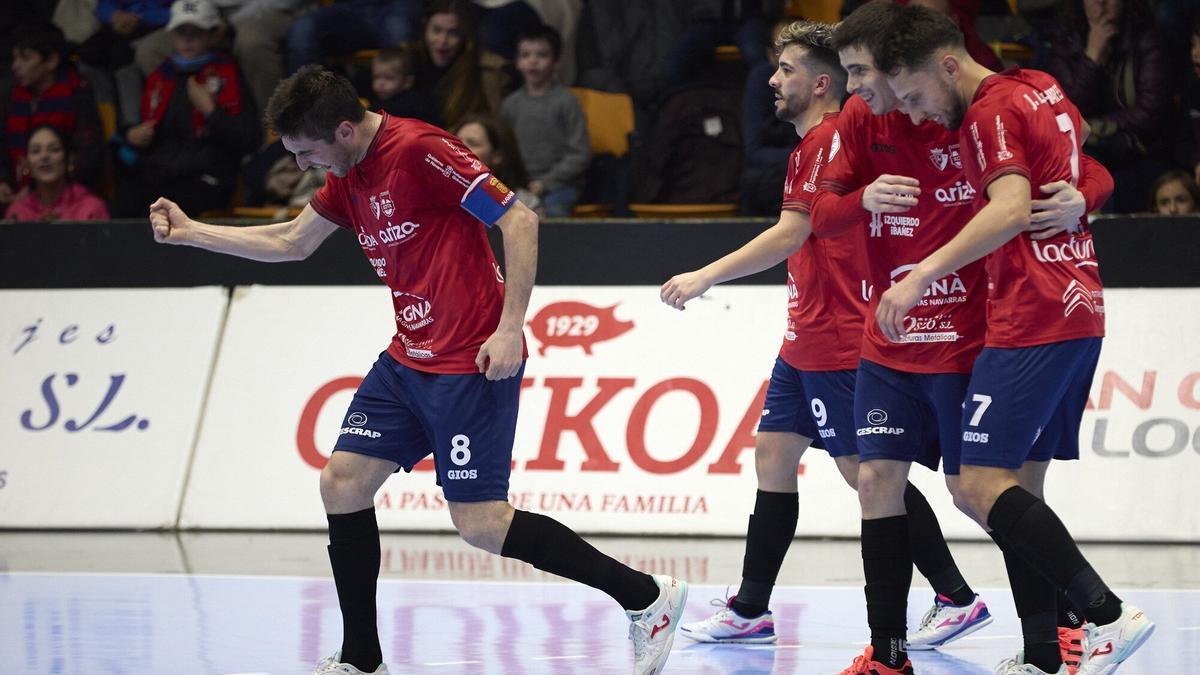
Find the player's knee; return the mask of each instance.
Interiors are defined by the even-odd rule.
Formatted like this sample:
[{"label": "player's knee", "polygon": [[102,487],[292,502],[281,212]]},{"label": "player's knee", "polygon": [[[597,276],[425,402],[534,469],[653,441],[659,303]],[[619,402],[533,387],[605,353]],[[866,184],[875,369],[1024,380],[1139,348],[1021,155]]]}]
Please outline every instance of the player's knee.
[{"label": "player's knee", "polygon": [[451,503],[451,519],[461,538],[471,546],[494,553],[500,553],[512,517],[505,509],[479,508],[469,509],[457,508]]},{"label": "player's knee", "polygon": [[958,506],[978,521],[981,517],[985,518],[994,500],[992,494],[994,490],[987,474],[964,470],[959,481],[958,490],[953,492],[956,505],[961,503],[965,506]]},{"label": "player's knee", "polygon": [[[335,462],[328,462],[320,474],[320,490],[323,501],[327,506],[340,504],[350,501],[361,501],[365,488],[360,475]],[[365,495],[370,500],[371,494]]]}]

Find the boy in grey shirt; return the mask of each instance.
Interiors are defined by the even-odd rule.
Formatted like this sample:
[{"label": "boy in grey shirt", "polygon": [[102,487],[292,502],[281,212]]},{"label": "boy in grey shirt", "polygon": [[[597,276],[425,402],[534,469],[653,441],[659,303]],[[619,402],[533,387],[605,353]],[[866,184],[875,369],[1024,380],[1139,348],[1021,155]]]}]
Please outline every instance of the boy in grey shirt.
[{"label": "boy in grey shirt", "polygon": [[542,26],[519,36],[517,46],[516,68],[524,78],[524,87],[507,96],[501,105],[501,115],[513,126],[520,150],[531,177],[529,189],[541,197],[547,217],[568,217],[578,199],[590,157],[590,145],[585,117],[579,103],[569,89],[557,81],[556,73],[561,47],[561,38],[553,28]]}]

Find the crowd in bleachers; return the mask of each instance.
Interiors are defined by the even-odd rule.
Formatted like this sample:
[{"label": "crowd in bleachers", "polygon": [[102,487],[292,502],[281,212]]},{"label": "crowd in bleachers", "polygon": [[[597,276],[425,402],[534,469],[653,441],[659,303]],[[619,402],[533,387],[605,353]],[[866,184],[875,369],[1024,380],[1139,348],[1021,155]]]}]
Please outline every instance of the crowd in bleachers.
[{"label": "crowd in bleachers", "polygon": [[[0,10],[0,57],[6,62],[0,83],[0,212],[10,220],[140,218],[154,199],[164,195],[197,215],[271,215],[302,207],[325,178],[318,170],[302,172],[260,118],[279,79],[307,64],[320,63],[349,75],[369,108],[425,121],[453,132],[543,216],[601,215],[777,215],[788,155],[798,140],[792,127],[775,119],[769,79],[774,67],[773,32],[797,17],[833,22],[859,4],[854,0],[186,0],[6,0]],[[997,69],[1016,63],[1054,74],[1091,126],[1085,150],[1106,164],[1117,182],[1107,212],[1197,213],[1200,201],[1200,8],[1181,0],[898,0],[925,3],[958,21],[974,58]]]}]

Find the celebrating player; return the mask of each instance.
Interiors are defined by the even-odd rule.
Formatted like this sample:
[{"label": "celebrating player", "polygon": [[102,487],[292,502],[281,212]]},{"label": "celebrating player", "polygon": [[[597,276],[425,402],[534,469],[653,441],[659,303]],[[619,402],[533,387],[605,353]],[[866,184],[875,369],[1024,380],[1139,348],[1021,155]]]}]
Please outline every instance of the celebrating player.
[{"label": "celebrating player", "polygon": [[[779,66],[770,83],[776,92],[776,115],[794,125],[802,140],[791,155],[779,221],[742,248],[701,269],[671,278],[662,288],[662,301],[678,309],[713,285],[764,270],[787,258],[789,303],[787,332],[773,371],[756,440],[755,464],[759,487],[748,529],[742,579],[738,592],[711,618],[682,626],[681,634],[702,642],[775,642],[773,615],[768,609],[770,595],[798,522],[797,466],[808,445],[826,449],[849,485],[856,488],[859,466],[853,418],[855,368],[858,364],[865,306],[859,286],[866,273],[863,228],[847,227],[840,237],[810,238],[809,209],[828,162],[837,162],[845,147],[838,112],[847,77],[831,45],[830,26],[798,21],[785,29],[778,40]],[[947,548],[934,513],[919,490],[907,484],[903,497],[912,516],[913,558],[938,592],[962,598],[967,620],[928,630],[926,640],[940,644],[977,629],[992,619],[962,579]],[[861,224],[852,214],[849,221]]]},{"label": "celebrating player", "polygon": [[[859,496],[863,511],[862,544],[871,645],[845,673],[908,673],[907,649],[930,649],[960,638],[992,621],[987,609],[958,573],[940,535],[919,525],[933,518],[915,509],[906,478],[913,460],[936,469],[939,450],[949,490],[962,505],[958,479],[961,411],[972,365],[984,342],[987,283],[981,263],[950,270],[937,279],[907,318],[908,335],[894,342],[871,321],[867,325],[855,391],[854,416],[860,451]],[[865,248],[869,266],[867,291],[874,309],[882,292],[909,273],[916,262],[954,237],[969,219],[975,190],[965,176],[957,136],[934,123],[914,124],[897,110],[897,101],[871,51],[888,36],[901,7],[886,0],[862,6],[837,27],[833,42],[849,75],[849,90],[853,93],[838,121],[843,150],[827,167],[811,215],[816,236],[836,235],[851,226],[866,227]],[[1055,194],[1035,205],[1034,221],[1044,237],[1076,221],[1086,210],[1085,198],[1072,185],[1054,185]],[[914,560],[938,593],[916,632],[905,641],[908,589]],[[1094,202],[1102,202],[1112,187],[1101,179],[1092,190]]]},{"label": "celebrating player", "polygon": [[[267,262],[307,258],[338,227],[353,231],[376,272],[391,290],[398,330],[360,386],[346,413],[343,429],[367,429],[373,434],[342,434],[321,476],[320,488],[329,523],[329,554],[343,619],[342,650],[318,664],[315,674],[386,674],[376,624],[375,594],[380,563],[380,544],[373,497],[385,480],[402,467],[406,472],[431,452],[454,526],[469,544],[603,590],[623,606],[632,622],[636,675],[657,673],[667,659],[687,594],[686,584],[673,578],[636,572],[594,548],[565,526],[546,516],[513,509],[507,500],[520,386],[526,353],[522,328],[536,268],[538,219],[458,139],[426,123],[364,111],[350,81],[310,65],[279,84],[267,108],[267,118],[302,169],[319,166],[330,171],[328,181],[299,216],[289,222],[253,227],[222,227],[190,220],[174,203],[161,198],[149,208],[154,235],[159,242],[190,245]],[[501,228],[508,280],[502,278],[481,224]]]},{"label": "celebrating player", "polygon": [[[1068,673],[1056,649],[1051,648],[1055,586],[1086,614],[1079,674],[1110,674],[1150,637],[1155,625],[1139,610],[1113,593],[1082,555],[1066,528],[1040,496],[1040,486],[1050,457],[1078,457],[1079,426],[1099,354],[1104,327],[1103,293],[1091,235],[1082,217],[1073,231],[1038,241],[1027,234],[1029,208],[1039,186],[1060,182],[1078,183],[1085,160],[1080,152],[1088,129],[1054,78],[1038,71],[1010,69],[996,75],[970,58],[956,25],[938,13],[912,5],[900,14],[878,60],[903,108],[915,124],[929,119],[958,132],[967,178],[978,190],[972,220],[951,240],[919,261],[906,277],[882,294],[876,313],[879,328],[893,340],[907,336],[906,317],[937,278],[985,257],[990,287],[987,342],[974,366],[962,416],[962,494],[969,508],[1006,553],[1013,590],[1026,634],[1026,650],[1001,664],[998,674]],[[1042,647],[1031,655],[1029,618],[1037,616],[1041,616]],[[1036,477],[1036,489],[1029,489],[1029,476]]]}]

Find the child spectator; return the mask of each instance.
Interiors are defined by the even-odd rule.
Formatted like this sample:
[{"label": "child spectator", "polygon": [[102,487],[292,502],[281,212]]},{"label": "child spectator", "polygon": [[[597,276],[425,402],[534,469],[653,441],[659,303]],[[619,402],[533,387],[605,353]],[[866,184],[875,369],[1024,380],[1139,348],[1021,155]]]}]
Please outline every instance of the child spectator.
[{"label": "child spectator", "polygon": [[19,221],[84,220],[107,220],[109,215],[105,204],[85,187],[70,180],[71,160],[70,144],[68,138],[59,128],[49,125],[42,125],[35,128],[29,136],[26,154],[22,161],[27,166],[33,187],[10,205],[5,213],[5,218]]},{"label": "child spectator", "polygon": [[1155,181],[1150,191],[1150,212],[1159,215],[1176,215],[1195,214],[1200,212],[1200,188],[1190,174],[1181,171],[1175,170],[1166,172]]},{"label": "child spectator", "polygon": [[179,203],[184,210],[198,212],[226,207],[232,195],[241,158],[257,149],[262,132],[252,100],[231,56],[212,49],[220,19],[212,0],[175,0],[168,26],[175,43],[175,51],[147,80],[141,100],[141,122],[125,131],[125,144],[118,156],[130,167],[113,211],[119,216],[143,216],[149,204],[160,195]]},{"label": "child spectator", "polygon": [[516,67],[524,79],[524,87],[506,97],[501,108],[502,115],[513,127],[520,148],[531,176],[530,190],[541,198],[548,217],[568,217],[577,201],[590,157],[590,145],[585,117],[577,100],[569,90],[557,81],[556,70],[561,44],[558,34],[551,28],[543,26],[518,38]]},{"label": "child spectator", "polygon": [[545,215],[541,205],[541,199],[529,190],[529,175],[517,144],[512,128],[503,119],[493,115],[472,115],[464,119],[460,125],[451,131],[477,157],[488,167],[495,176],[516,193],[518,199],[540,216]]},{"label": "child spectator", "polygon": [[400,47],[380,50],[372,60],[371,66],[372,80],[372,91],[369,101],[369,109],[374,110],[382,110],[391,115],[418,119],[439,127],[441,122],[435,101],[430,97],[413,89],[416,65],[415,46],[409,44]]},{"label": "child spectator", "polygon": [[67,46],[59,29],[49,24],[26,27],[19,32],[12,51],[15,85],[0,109],[0,150],[4,151],[0,163],[0,205],[11,203],[16,192],[28,185],[28,176],[19,176],[17,172],[33,129],[44,124],[52,124],[61,129],[70,139],[70,149],[75,158],[75,175],[85,184],[94,184],[103,156],[100,123],[92,90],[67,60]]}]

